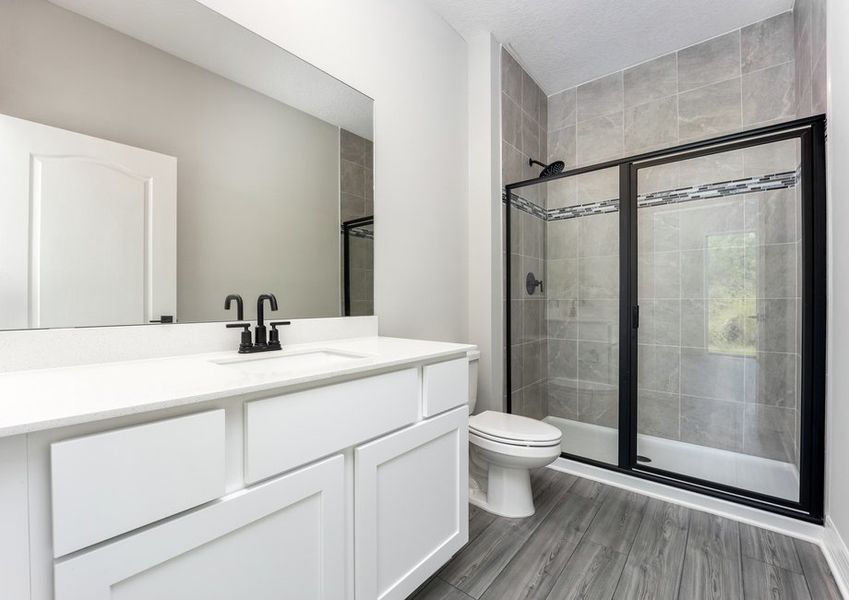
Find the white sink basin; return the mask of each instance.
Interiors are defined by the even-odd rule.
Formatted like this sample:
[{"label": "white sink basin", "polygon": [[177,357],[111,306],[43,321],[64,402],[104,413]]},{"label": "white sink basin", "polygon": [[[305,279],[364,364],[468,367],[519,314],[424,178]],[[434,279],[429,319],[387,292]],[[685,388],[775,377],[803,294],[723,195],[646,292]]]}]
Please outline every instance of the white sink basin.
[{"label": "white sink basin", "polygon": [[323,349],[289,353],[274,351],[262,355],[212,361],[217,364],[249,374],[276,375],[290,375],[300,372],[311,372],[325,369],[368,358],[367,354],[363,355]]}]

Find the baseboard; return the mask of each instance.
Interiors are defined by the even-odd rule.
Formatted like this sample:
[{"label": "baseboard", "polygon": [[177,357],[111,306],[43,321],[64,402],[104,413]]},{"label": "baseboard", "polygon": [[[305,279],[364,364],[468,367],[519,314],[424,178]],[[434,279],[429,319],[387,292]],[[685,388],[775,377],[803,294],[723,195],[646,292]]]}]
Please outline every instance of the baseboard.
[{"label": "baseboard", "polygon": [[768,512],[690,491],[635,477],[629,475],[561,457],[551,464],[549,468],[568,473],[631,491],[696,510],[706,512],[814,543],[823,546],[823,527],[815,524]]},{"label": "baseboard", "polygon": [[827,516],[823,535],[822,548],[827,561],[838,586],[844,598],[849,599],[849,549],[837,530],[831,518]]}]

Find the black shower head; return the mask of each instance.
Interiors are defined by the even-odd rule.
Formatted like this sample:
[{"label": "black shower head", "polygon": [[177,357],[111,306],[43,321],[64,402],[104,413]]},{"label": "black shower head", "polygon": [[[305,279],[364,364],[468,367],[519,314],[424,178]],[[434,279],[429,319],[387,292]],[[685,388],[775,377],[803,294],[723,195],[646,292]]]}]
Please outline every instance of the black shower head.
[{"label": "black shower head", "polygon": [[533,159],[529,159],[529,166],[536,164],[543,167],[543,168],[539,176],[541,178],[551,177],[560,173],[564,170],[566,164],[562,161],[555,161],[547,165],[539,161]]}]

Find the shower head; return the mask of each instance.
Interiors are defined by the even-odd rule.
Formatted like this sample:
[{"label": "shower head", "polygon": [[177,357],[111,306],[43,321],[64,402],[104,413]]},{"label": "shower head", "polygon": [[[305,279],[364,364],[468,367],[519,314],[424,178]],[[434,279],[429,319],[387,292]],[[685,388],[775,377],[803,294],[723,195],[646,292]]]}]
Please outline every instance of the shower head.
[{"label": "shower head", "polygon": [[529,159],[529,166],[538,165],[543,168],[539,176],[541,178],[551,177],[560,173],[564,170],[566,164],[562,161],[555,161],[547,165],[539,161],[533,159]]}]

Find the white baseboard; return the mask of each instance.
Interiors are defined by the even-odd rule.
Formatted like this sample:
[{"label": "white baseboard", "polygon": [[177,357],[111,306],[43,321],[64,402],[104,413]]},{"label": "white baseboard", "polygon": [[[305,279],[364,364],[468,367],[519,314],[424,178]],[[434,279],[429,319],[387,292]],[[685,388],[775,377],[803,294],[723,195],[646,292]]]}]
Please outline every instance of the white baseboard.
[{"label": "white baseboard", "polygon": [[823,527],[815,524],[772,513],[705,495],[647,480],[610,470],[567,459],[560,457],[549,468],[568,473],[631,491],[696,510],[706,512],[821,545],[823,545]]},{"label": "white baseboard", "polygon": [[849,599],[849,549],[837,530],[831,518],[827,516],[823,535],[822,548],[827,561],[838,586],[844,598]]}]

